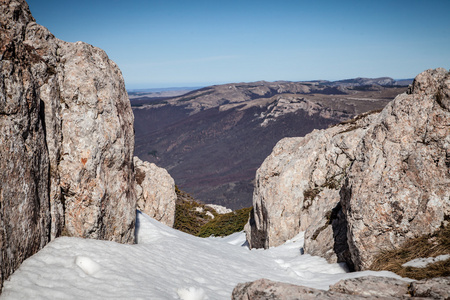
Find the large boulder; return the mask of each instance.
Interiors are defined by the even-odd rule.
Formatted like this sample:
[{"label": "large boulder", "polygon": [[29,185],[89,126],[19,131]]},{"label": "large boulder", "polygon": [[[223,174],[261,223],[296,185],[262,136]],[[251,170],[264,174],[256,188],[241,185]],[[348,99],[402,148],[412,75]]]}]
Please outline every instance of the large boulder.
[{"label": "large boulder", "polygon": [[326,130],[315,131],[303,138],[282,139],[257,171],[253,201],[254,211],[246,227],[247,238],[251,247],[265,247],[276,246],[295,236],[300,231],[305,231],[305,252],[325,257],[329,262],[344,261],[357,270],[367,269],[380,251],[397,248],[408,239],[436,231],[450,214],[450,73],[443,69],[425,71],[417,76],[409,92],[398,96],[379,113],[367,114]]},{"label": "large boulder", "polygon": [[47,29],[35,23],[25,0],[5,0],[0,3],[0,166],[0,212],[1,284],[21,262],[44,246],[47,242],[63,233],[72,236],[110,240],[125,243],[134,243],[134,231],[136,200],[134,185],[133,153],[134,149],[133,116],[121,72],[102,50],[82,42],[68,43],[55,38]]},{"label": "large boulder", "polygon": [[305,231],[305,244],[308,244],[309,253],[318,255],[326,252],[325,257],[331,262],[339,261],[337,253],[341,256],[345,256],[347,247],[343,246],[337,251],[333,251],[334,240],[338,240],[342,244],[346,244],[346,232],[342,231],[338,236],[334,234],[332,227],[339,227],[340,222],[340,189],[344,183],[349,168],[355,157],[355,151],[359,142],[377,113],[373,112],[325,130],[316,130],[304,137],[294,138],[286,138],[277,143],[273,151],[257,171],[253,200],[254,209],[249,222],[246,226],[247,239],[251,248],[266,248],[280,245],[300,232]]},{"label": "large boulder", "polygon": [[[45,28],[33,22],[27,24],[24,42],[42,62],[35,71],[35,77],[43,79],[37,92],[44,106],[47,132],[46,138],[51,162],[51,198],[54,226],[52,235],[58,235],[57,224],[64,224],[64,233],[70,236],[112,240],[119,242],[133,242],[136,198],[134,190],[133,157],[134,146],[133,115],[121,73],[116,64],[110,60],[103,50],[81,42],[69,43],[57,39]],[[63,216],[58,215],[63,212]]]},{"label": "large boulder", "polygon": [[177,196],[175,190],[175,183],[173,179],[165,169],[159,167],[152,163],[141,161],[138,157],[134,157],[134,162],[135,170],[137,202],[137,209],[164,224],[171,227],[173,226],[175,218],[175,211]]},{"label": "large boulder", "polygon": [[37,92],[40,82],[34,77],[33,70],[41,64],[33,49],[24,44],[26,24],[34,21],[26,6],[21,5],[16,2],[2,1],[0,8],[0,184],[0,289],[3,282],[21,263],[25,258],[33,254],[49,242],[51,226],[49,191],[49,157],[46,144],[45,133],[45,124],[43,106]]},{"label": "large boulder", "polygon": [[380,251],[397,248],[408,239],[435,232],[450,215],[450,73],[443,69],[425,71],[416,77],[408,93],[400,95],[385,107],[376,120],[370,127],[358,146],[356,158],[349,169],[347,182],[343,188],[341,201],[348,226],[347,238],[352,260],[357,270],[366,269],[372,264],[374,258]]}]

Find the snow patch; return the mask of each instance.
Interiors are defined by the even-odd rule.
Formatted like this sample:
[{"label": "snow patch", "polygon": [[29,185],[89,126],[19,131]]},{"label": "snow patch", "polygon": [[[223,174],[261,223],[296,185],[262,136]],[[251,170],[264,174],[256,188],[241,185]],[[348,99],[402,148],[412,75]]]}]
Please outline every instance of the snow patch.
[{"label": "snow patch", "polygon": [[440,261],[444,261],[450,258],[450,255],[446,254],[448,255],[440,255],[436,257],[422,258],[417,258],[412,260],[404,264],[401,266],[406,267],[424,268],[426,267],[430,264],[432,264]]},{"label": "snow patch", "polygon": [[180,299],[185,300],[204,300],[208,299],[208,298],[205,293],[205,292],[202,288],[189,287],[189,288],[185,289],[187,288],[178,289],[177,292],[178,295]]},{"label": "snow patch", "polygon": [[1,299],[157,299],[212,299],[216,300],[229,299],[234,288],[238,283],[253,281],[262,278],[327,290],[329,286],[342,279],[371,275],[401,278],[390,272],[379,272],[369,271],[348,273],[341,264],[328,264],[324,258],[302,254],[303,244],[303,232],[281,246],[268,249],[249,249],[246,245],[244,232],[236,233],[223,238],[199,238],[173,229],[162,224],[138,211],[136,223],[136,236],[138,244],[128,245],[113,242],[69,237],[60,237],[52,241],[36,254],[24,261],[20,267],[4,284]]},{"label": "snow patch", "polygon": [[209,207],[213,209],[219,214],[224,214],[232,212],[232,210],[223,206],[214,204],[206,204],[205,206]]}]

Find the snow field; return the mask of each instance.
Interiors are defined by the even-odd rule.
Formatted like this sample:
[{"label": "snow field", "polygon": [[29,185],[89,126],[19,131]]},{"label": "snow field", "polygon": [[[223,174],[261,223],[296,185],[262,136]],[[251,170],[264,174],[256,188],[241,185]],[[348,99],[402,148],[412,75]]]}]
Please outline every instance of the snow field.
[{"label": "snow field", "polygon": [[263,278],[324,289],[342,279],[371,275],[401,278],[390,272],[375,272],[371,271],[346,273],[345,268],[338,264],[328,264],[323,258],[300,254],[303,244],[303,233],[281,246],[266,250],[258,249],[250,250],[245,245],[245,234],[241,232],[224,238],[198,238],[173,229],[154,220],[139,211],[137,215],[136,238],[138,244],[127,245],[110,242],[77,238],[61,237],[48,244],[45,248],[25,261],[4,285],[1,299],[168,299],[203,300],[230,299],[232,291],[236,284]]}]

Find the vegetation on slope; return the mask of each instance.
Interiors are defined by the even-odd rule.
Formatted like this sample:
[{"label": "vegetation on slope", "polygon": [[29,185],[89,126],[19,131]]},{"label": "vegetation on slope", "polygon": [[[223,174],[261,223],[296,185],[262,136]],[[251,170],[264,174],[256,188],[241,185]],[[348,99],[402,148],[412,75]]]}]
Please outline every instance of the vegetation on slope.
[{"label": "vegetation on slope", "polygon": [[176,186],[177,199],[175,215],[174,228],[181,231],[200,237],[219,236],[226,236],[236,232],[242,231],[248,220],[251,207],[241,209],[225,214],[218,214],[214,209],[203,204],[197,201],[188,194],[180,190]]},{"label": "vegetation on slope", "polygon": [[384,251],[379,255],[370,268],[373,270],[386,270],[394,272],[401,276],[419,280],[427,278],[450,276],[450,259],[449,259],[431,264],[424,268],[408,267],[403,267],[402,264],[417,258],[435,257],[441,255],[450,254],[450,227],[448,224],[441,227],[437,232],[407,241],[402,248],[390,251]]},{"label": "vegetation on slope", "polygon": [[203,237],[216,236],[226,236],[236,232],[242,231],[249,218],[250,211],[252,210],[252,206],[248,208],[244,208],[225,214],[218,215],[203,226],[197,236]]}]

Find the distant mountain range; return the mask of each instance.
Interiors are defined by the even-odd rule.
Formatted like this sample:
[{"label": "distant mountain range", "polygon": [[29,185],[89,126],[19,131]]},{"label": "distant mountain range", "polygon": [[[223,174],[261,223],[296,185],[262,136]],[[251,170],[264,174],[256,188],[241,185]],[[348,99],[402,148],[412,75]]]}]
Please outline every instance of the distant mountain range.
[{"label": "distant mountain range", "polygon": [[131,101],[135,118],[135,155],[167,169],[178,186],[203,202],[223,205],[235,209],[250,206],[252,201],[253,183],[256,170],[270,153],[275,144],[284,137],[303,136],[315,129],[321,129],[350,118],[361,113],[382,108],[397,95],[405,91],[407,86],[412,80],[397,81],[387,77],[373,79],[369,78],[357,78],[331,82],[327,81],[287,82],[288,81],[240,83],[217,85],[194,90],[175,97],[154,97],[134,95]]}]

